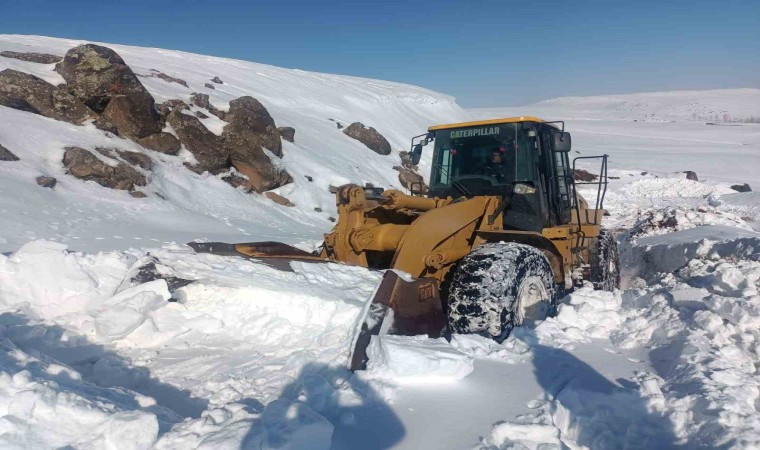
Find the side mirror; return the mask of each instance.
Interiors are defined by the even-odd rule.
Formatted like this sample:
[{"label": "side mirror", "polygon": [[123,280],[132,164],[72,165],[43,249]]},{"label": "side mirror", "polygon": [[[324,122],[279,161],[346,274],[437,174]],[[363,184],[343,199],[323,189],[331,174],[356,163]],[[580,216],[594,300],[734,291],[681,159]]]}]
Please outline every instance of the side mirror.
[{"label": "side mirror", "polygon": [[420,161],[422,153],[422,144],[418,144],[414,145],[412,150],[410,154],[412,164],[414,165],[418,165]]},{"label": "side mirror", "polygon": [[558,132],[553,132],[553,150],[556,152],[569,152],[571,149],[571,138],[570,133],[566,132]]}]

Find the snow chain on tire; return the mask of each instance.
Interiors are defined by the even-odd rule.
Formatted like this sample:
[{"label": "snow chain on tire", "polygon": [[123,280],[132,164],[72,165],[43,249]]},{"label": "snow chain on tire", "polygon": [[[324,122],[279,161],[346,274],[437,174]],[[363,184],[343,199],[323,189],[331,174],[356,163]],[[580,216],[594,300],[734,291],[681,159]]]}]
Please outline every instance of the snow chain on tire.
[{"label": "snow chain on tire", "polygon": [[597,290],[613,291],[614,289],[619,288],[620,282],[619,253],[617,242],[614,236],[609,230],[602,228],[595,246],[591,249],[591,281]]},{"label": "snow chain on tire", "polygon": [[557,293],[550,263],[542,252],[528,245],[513,243],[490,243],[479,248],[463,258],[455,270],[450,286],[447,305],[450,329],[455,333],[475,333],[490,337],[500,342],[507,338],[514,326],[519,325],[521,312],[526,313],[525,308],[520,307],[520,298],[526,299],[534,307],[527,309],[526,320],[542,320],[556,308]]}]

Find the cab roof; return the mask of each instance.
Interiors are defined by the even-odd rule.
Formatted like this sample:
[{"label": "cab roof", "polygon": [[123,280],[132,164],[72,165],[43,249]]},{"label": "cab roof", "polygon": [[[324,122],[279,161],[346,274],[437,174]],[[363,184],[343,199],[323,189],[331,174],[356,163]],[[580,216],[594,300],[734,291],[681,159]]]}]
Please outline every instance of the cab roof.
[{"label": "cab roof", "polygon": [[428,131],[432,131],[448,129],[452,129],[476,126],[500,124],[505,123],[528,122],[537,122],[541,123],[546,122],[542,119],[531,116],[521,116],[517,117],[494,119],[448,124],[432,126],[428,128]]}]

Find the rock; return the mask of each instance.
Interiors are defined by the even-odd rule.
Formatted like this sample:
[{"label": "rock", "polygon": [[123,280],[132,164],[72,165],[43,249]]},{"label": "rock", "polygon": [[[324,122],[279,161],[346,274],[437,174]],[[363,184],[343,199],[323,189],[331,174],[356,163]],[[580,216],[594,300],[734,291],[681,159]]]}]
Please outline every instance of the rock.
[{"label": "rock", "polygon": [[330,216],[329,218],[328,216],[328,220],[331,222],[335,223],[337,221],[335,217]]},{"label": "rock", "polygon": [[1,145],[0,146],[0,161],[19,161],[19,158],[9,150],[8,149]]},{"label": "rock", "polygon": [[249,180],[234,173],[229,175],[222,177],[222,180],[226,182],[235,188],[244,187],[249,191],[248,185],[249,187]]},{"label": "rock", "polygon": [[50,189],[54,188],[57,183],[57,182],[56,178],[47,176],[38,176],[35,180],[38,185],[45,188],[50,188]]},{"label": "rock", "polygon": [[217,84],[223,84],[223,81],[217,76],[215,76],[215,77],[211,79],[211,81]]},{"label": "rock", "polygon": [[147,171],[150,171],[152,168],[153,162],[151,158],[147,155],[142,153],[117,149],[116,148],[116,153],[125,161],[134,166],[138,166]]},{"label": "rock", "polygon": [[305,175],[305,178],[308,180],[306,181],[313,182],[313,177],[308,175]]},{"label": "rock", "polygon": [[211,89],[215,89],[214,85],[210,83],[206,83],[203,85],[207,88]]},{"label": "rock", "polygon": [[194,115],[200,119],[205,119],[209,118],[209,116],[200,111],[196,111]]},{"label": "rock", "polygon": [[135,198],[146,198],[147,196],[144,192],[140,191],[132,191],[128,193]]},{"label": "rock", "polygon": [[181,143],[174,135],[164,132],[155,134],[139,139],[137,142],[144,147],[152,150],[171,155],[176,155],[179,151],[181,147]]},{"label": "rock", "polygon": [[163,73],[155,69],[150,69],[153,73],[148,77],[156,77],[168,82],[172,83],[176,83],[181,85],[185,87],[189,87],[186,81],[179,78],[173,77]]},{"label": "rock", "polygon": [[336,122],[336,125],[337,129],[343,129],[344,127],[340,122]]},{"label": "rock", "polygon": [[189,105],[183,101],[178,99],[172,99],[162,103],[156,104],[156,108],[159,113],[163,116],[167,116],[170,112],[176,109],[183,110],[190,110]]},{"label": "rock", "polygon": [[394,169],[399,171],[399,181],[403,187],[415,193],[427,193],[429,187],[424,182],[424,178],[419,174],[405,167],[395,166]]},{"label": "rock", "polygon": [[693,171],[686,171],[682,172],[685,173],[688,180],[699,181],[697,174]]},{"label": "rock", "polygon": [[324,210],[320,209],[322,208],[316,207],[314,209],[315,212],[321,213]]},{"label": "rock", "polygon": [[67,169],[69,174],[77,178],[87,181],[94,181],[102,186],[114,189],[125,190],[131,190],[136,186],[144,186],[146,183],[146,177],[132,166],[123,162],[117,162],[114,166],[108,165],[92,153],[84,149],[77,147],[67,147],[64,154],[63,163]]},{"label": "rock", "polygon": [[5,51],[0,52],[0,56],[31,62],[43,64],[52,64],[61,61],[63,57],[55,55],[49,54],[29,52],[23,53],[21,52]]},{"label": "rock", "polygon": [[406,151],[399,151],[399,155],[402,163],[402,167],[409,169],[416,172],[418,168],[417,167],[417,166],[412,164],[412,161],[410,152]]},{"label": "rock", "polygon": [[222,120],[225,120],[226,118],[226,112],[220,110],[215,108],[211,109],[210,108],[209,112],[217,117]]},{"label": "rock", "polygon": [[597,180],[598,176],[587,171],[580,169],[575,169],[573,173],[573,177],[575,181],[586,182],[591,182]]},{"label": "rock", "polygon": [[76,124],[80,124],[94,117],[89,109],[66,91],[32,75],[10,69],[0,71],[0,105],[45,116],[54,119]]},{"label": "rock", "polygon": [[196,117],[184,114],[177,110],[175,110],[168,115],[167,120],[179,137],[179,139],[186,149],[192,153],[198,162],[198,165],[190,168],[195,172],[200,173],[207,171],[213,174],[216,174],[226,170],[229,166],[229,150],[226,149],[219,137],[208,130]]},{"label": "rock", "polygon": [[647,175],[649,173],[645,171],[643,172],[641,172],[640,175],[643,176]]},{"label": "rock", "polygon": [[66,81],[68,91],[93,110],[103,114],[104,118],[116,126],[119,133],[133,139],[137,139],[160,132],[162,127],[160,117],[155,108],[154,100],[131,69],[116,52],[108,48],[92,44],[85,44],[69,50],[62,61],[56,65],[55,69]]},{"label": "rock", "polygon": [[229,151],[230,159],[234,167],[249,178],[250,188],[260,193],[293,181],[289,174],[275,165],[264,150],[266,148],[278,157],[282,156],[280,136],[274,121],[264,106],[254,98],[245,96],[234,100],[230,104],[230,109],[225,119],[229,124],[225,126],[222,136],[225,146]]},{"label": "rock", "polygon": [[278,131],[279,131],[281,137],[287,141],[293,143],[294,141],[295,129],[292,127],[278,127]]},{"label": "rock", "polygon": [[389,155],[391,152],[391,147],[388,141],[376,130],[371,127],[368,128],[360,122],[354,122],[342,132],[352,138],[357,140],[378,154],[383,155]]},{"label": "rock", "polygon": [[292,207],[296,206],[290,200],[280,195],[270,191],[264,192],[265,196],[274,202],[283,206]]},{"label": "rock", "polygon": [[190,100],[193,104],[200,107],[207,109],[211,109],[210,105],[209,96],[208,94],[194,93],[191,94]]},{"label": "rock", "polygon": [[255,141],[261,146],[269,150],[277,156],[282,157],[280,136],[274,120],[263,105],[257,100],[249,96],[245,96],[231,101],[229,110],[226,114],[225,120],[229,123],[223,131],[227,134],[236,134],[240,137],[246,140]]},{"label": "rock", "polygon": [[751,192],[752,190],[749,184],[745,183],[740,185],[738,184],[729,186],[732,187],[730,188],[738,192]]}]

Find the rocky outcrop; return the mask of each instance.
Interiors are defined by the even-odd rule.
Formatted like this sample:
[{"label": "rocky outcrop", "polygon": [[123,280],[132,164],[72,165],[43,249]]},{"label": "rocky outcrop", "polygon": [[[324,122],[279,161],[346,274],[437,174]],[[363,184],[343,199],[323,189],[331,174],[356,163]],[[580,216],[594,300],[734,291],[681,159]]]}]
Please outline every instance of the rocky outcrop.
[{"label": "rocky outcrop", "polygon": [[45,188],[50,188],[50,189],[54,188],[57,183],[57,179],[53,177],[47,176],[38,176],[35,180],[38,185]]},{"label": "rocky outcrop", "polygon": [[111,149],[98,147],[96,151],[112,159],[116,159],[114,153],[123,160],[131,165],[139,167],[147,171],[151,171],[153,162],[149,156],[142,153],[117,149]]},{"label": "rocky outcrop", "polygon": [[156,109],[162,116],[166,116],[174,110],[176,109],[183,110],[190,110],[189,105],[183,101],[178,99],[172,99],[162,103],[156,105]]},{"label": "rocky outcrop", "polygon": [[357,140],[379,155],[389,155],[391,152],[391,147],[389,142],[378,131],[371,127],[367,127],[359,122],[354,122],[343,131],[343,133],[352,138]]},{"label": "rocky outcrop", "polygon": [[258,192],[264,192],[292,181],[291,177],[283,170],[276,166],[265,152],[265,148],[278,157],[282,156],[280,136],[274,121],[264,106],[256,99],[247,96],[230,101],[230,108],[225,120],[230,123],[224,127],[222,136],[233,166],[240,172],[248,177],[250,188]]},{"label": "rocky outcrop", "polygon": [[210,83],[206,83],[203,85],[207,88],[211,89],[215,89],[215,86],[212,84]]},{"label": "rocky outcrop", "polygon": [[292,127],[278,127],[278,130],[282,139],[292,143],[294,142],[295,129]]},{"label": "rocky outcrop", "polygon": [[226,170],[229,166],[229,151],[224,146],[221,140],[204,126],[197,117],[191,116],[176,110],[171,112],[167,118],[167,123],[174,129],[185,148],[193,154],[198,164],[190,167],[194,172],[201,173],[207,171],[213,174],[217,174]]},{"label": "rocky outcrop", "polygon": [[249,96],[245,96],[231,101],[229,110],[226,114],[225,120],[230,123],[223,129],[226,134],[233,134],[242,139],[249,141],[267,149],[277,156],[282,156],[280,136],[274,120],[264,106],[257,100]]},{"label": "rocky outcrop", "polygon": [[29,52],[25,52],[1,51],[0,56],[16,59],[24,61],[37,63],[42,64],[52,64],[61,61],[63,57],[55,55],[49,54]]},{"label": "rocky outcrop", "polygon": [[211,104],[209,99],[209,95],[205,94],[197,93],[192,93],[191,98],[191,102],[195,105],[208,110],[212,114],[216,116],[222,120],[225,120],[226,114],[225,112],[218,109]]},{"label": "rocky outcrop", "polygon": [[159,71],[155,69],[151,69],[151,74],[144,77],[155,77],[161,79],[170,83],[176,83],[181,85],[185,87],[189,87],[186,81],[182,79],[168,75]]},{"label": "rocky outcrop", "polygon": [[93,117],[90,111],[79,101],[64,90],[49,83],[33,75],[9,69],[0,72],[0,105],[45,116],[54,119],[76,124],[80,124]]},{"label": "rocky outcrop", "polygon": [[85,44],[69,50],[62,61],[56,65],[56,71],[67,81],[66,89],[92,110],[102,114],[103,118],[115,126],[119,133],[134,140],[160,132],[162,128],[160,118],[155,108],[154,100],[131,69],[116,52],[108,48],[92,44]]},{"label": "rocky outcrop", "polygon": [[19,161],[19,158],[9,150],[8,149],[1,145],[0,146],[0,161]]},{"label": "rocky outcrop", "polygon": [[216,76],[209,81],[212,81],[214,83],[219,84],[223,84],[223,81],[217,76]]},{"label": "rocky outcrop", "polygon": [[698,176],[695,171],[684,171],[683,173],[685,174],[687,179],[690,180],[695,181],[699,181]]},{"label": "rocky outcrop", "polygon": [[138,143],[144,147],[164,154],[175,155],[179,152],[181,145],[180,141],[173,135],[162,131],[161,133],[150,135],[138,140]]},{"label": "rocky outcrop", "polygon": [[67,169],[69,174],[85,181],[94,181],[102,186],[114,189],[125,190],[131,190],[138,186],[144,186],[146,183],[146,177],[136,169],[127,163],[119,161],[114,161],[114,165],[110,165],[103,161],[92,153],[84,149],[77,147],[67,147],[64,154],[63,163]]}]

